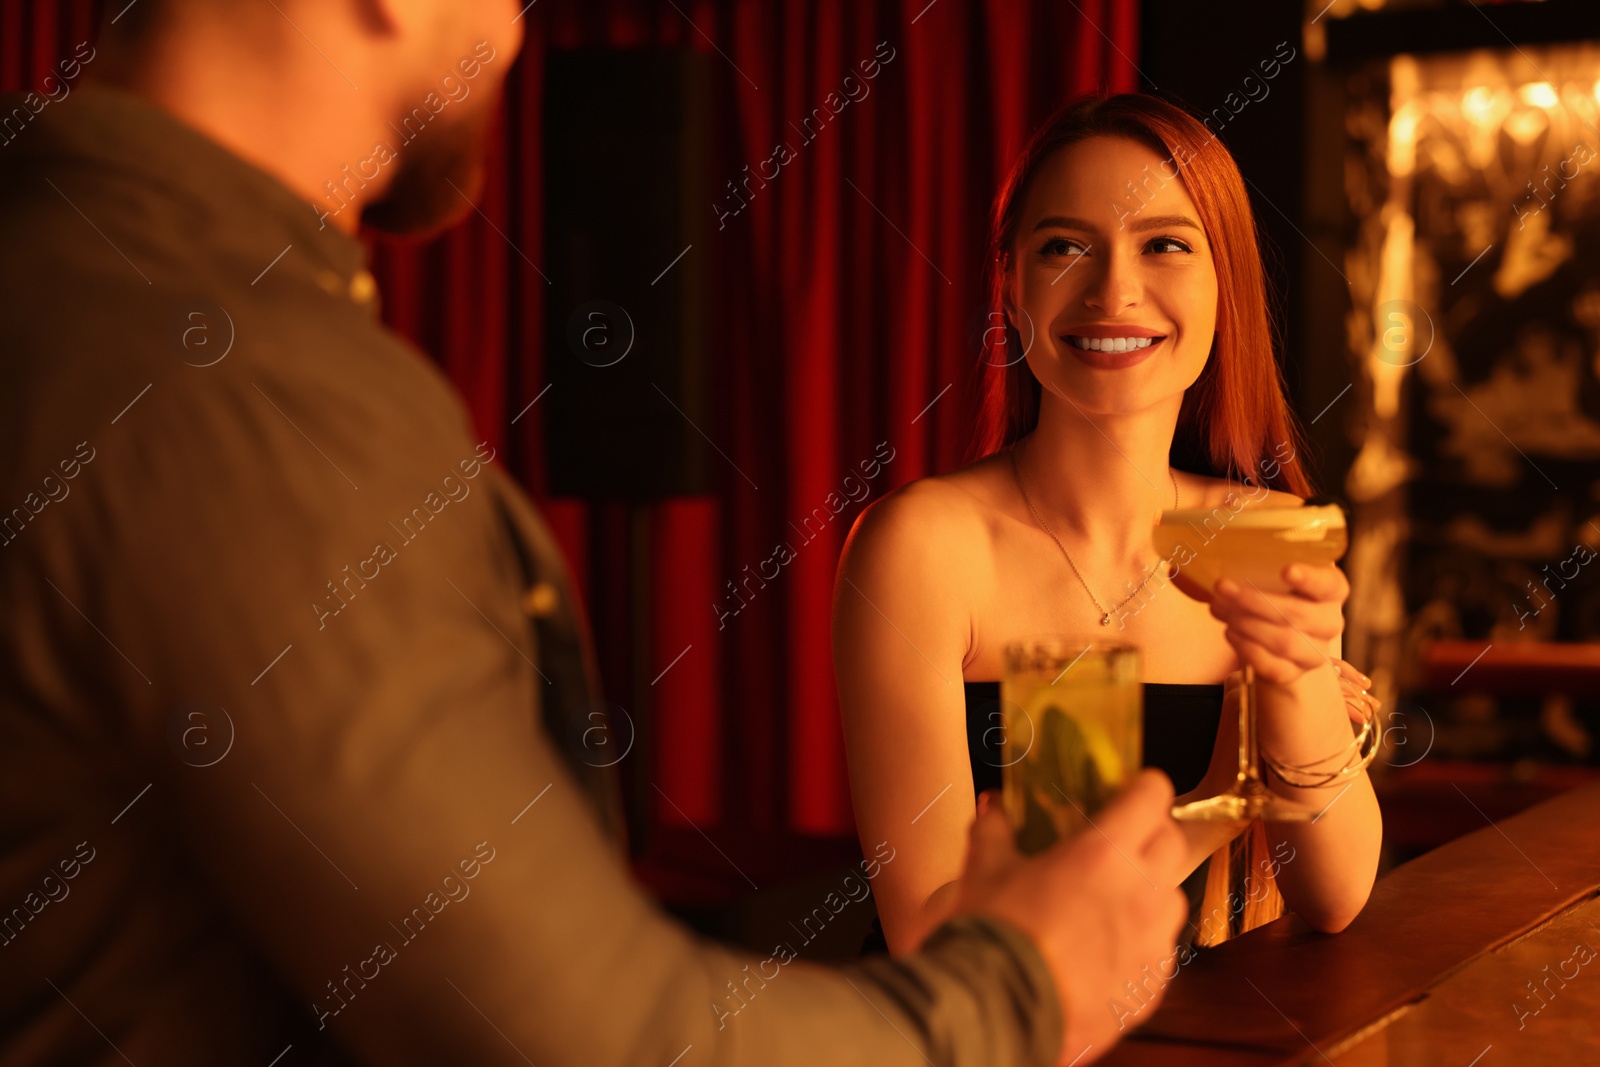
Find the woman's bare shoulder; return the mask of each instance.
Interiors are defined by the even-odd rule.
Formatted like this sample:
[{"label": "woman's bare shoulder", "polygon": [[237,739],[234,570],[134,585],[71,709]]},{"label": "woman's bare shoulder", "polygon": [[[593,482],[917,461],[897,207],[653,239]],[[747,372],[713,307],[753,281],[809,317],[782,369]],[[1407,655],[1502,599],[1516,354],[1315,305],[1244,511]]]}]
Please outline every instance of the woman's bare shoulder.
[{"label": "woman's bare shoulder", "polygon": [[967,570],[991,542],[990,531],[999,497],[993,456],[954,471],[916,479],[873,501],[858,516],[848,536],[845,549],[846,558],[877,557],[892,554],[923,569],[926,565],[938,566],[943,574],[955,569]]},{"label": "woman's bare shoulder", "polygon": [[922,539],[936,539],[947,548],[981,534],[987,522],[1002,500],[996,458],[991,456],[954,471],[922,477],[900,487],[873,502],[858,517],[852,534],[867,527],[887,527],[901,534]]}]

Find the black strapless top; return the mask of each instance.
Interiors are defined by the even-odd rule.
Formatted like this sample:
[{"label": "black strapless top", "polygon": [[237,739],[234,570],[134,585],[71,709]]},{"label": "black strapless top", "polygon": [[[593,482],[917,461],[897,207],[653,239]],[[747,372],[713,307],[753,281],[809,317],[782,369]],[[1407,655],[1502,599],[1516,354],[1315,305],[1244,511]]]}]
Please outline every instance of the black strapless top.
[{"label": "black strapless top", "polygon": [[[1196,788],[1208,767],[1221,717],[1224,688],[1223,684],[1143,683],[1143,766],[1161,768],[1171,779],[1177,795]],[[966,681],[964,685],[968,747],[975,793],[1001,787],[1000,722],[999,681],[978,682]]]},{"label": "black strapless top", "polygon": [[[1182,794],[1198,786],[1209,764],[1224,704],[1224,684],[1143,683],[1143,766],[1161,768],[1172,781],[1175,793]],[[975,793],[1001,787],[1001,744],[999,681],[964,682],[968,749]],[[1185,893],[1189,897],[1191,923],[1197,915],[1208,864],[1202,863],[1184,882]],[[888,949],[879,919],[875,916],[862,948],[863,953],[886,953]]]}]

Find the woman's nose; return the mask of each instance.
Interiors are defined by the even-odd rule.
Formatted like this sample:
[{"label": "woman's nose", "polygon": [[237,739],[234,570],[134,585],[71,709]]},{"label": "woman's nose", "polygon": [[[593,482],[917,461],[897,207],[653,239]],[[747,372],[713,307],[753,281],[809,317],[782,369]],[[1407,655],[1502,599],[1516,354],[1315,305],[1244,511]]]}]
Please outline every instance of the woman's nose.
[{"label": "woman's nose", "polygon": [[1134,265],[1125,254],[1108,250],[1091,268],[1085,281],[1084,300],[1087,306],[1107,314],[1114,314],[1138,302],[1143,288]]}]

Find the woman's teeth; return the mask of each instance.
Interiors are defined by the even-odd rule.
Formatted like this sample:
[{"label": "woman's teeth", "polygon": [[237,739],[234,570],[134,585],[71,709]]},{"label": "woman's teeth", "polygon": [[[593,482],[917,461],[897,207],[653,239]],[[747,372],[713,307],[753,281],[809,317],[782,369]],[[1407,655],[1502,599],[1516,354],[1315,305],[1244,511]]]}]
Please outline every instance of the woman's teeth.
[{"label": "woman's teeth", "polygon": [[1085,350],[1111,352],[1121,352],[1145,348],[1163,339],[1162,337],[1140,337],[1092,338],[1076,336],[1068,336],[1069,342],[1077,348]]}]

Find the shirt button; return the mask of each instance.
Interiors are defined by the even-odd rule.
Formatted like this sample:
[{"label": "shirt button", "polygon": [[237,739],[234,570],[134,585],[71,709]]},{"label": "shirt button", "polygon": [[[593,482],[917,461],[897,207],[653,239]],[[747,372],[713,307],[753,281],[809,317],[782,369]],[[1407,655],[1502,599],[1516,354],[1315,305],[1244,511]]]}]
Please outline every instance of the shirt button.
[{"label": "shirt button", "polygon": [[556,612],[559,602],[559,595],[554,585],[546,581],[540,581],[533,585],[524,593],[521,605],[526,614],[532,617],[544,617],[552,615]]},{"label": "shirt button", "polygon": [[351,279],[349,286],[349,298],[356,302],[364,304],[371,300],[377,290],[374,276],[368,271],[364,269],[357,272]]}]

